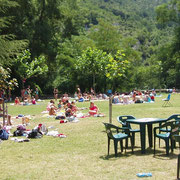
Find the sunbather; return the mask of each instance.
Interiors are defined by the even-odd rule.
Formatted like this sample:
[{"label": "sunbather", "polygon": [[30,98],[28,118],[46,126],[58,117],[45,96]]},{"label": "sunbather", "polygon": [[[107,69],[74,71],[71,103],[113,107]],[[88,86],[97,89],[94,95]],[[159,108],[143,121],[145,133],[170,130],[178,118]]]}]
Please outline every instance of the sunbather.
[{"label": "sunbather", "polygon": [[90,104],[89,111],[89,115],[93,116],[97,114],[98,114],[98,107],[94,104],[95,103],[91,101]]},{"label": "sunbather", "polygon": [[21,103],[18,97],[16,97],[15,100],[15,105],[20,105]]},{"label": "sunbather", "polygon": [[32,100],[31,101],[33,105],[36,105],[36,98],[35,100],[34,96],[32,96]]},{"label": "sunbather", "polygon": [[56,115],[56,113],[57,107],[55,105],[53,100],[50,100],[50,102],[47,107],[47,111],[49,111],[49,115]]}]

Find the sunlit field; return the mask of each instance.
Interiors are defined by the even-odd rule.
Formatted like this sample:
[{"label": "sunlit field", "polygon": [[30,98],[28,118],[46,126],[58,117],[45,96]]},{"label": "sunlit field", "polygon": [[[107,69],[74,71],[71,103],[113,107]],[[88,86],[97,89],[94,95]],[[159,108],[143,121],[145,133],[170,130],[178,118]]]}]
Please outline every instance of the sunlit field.
[{"label": "sunlit field", "polygon": [[[120,154],[120,147],[118,150],[118,157],[114,157],[114,151],[113,142],[111,142],[110,152],[110,156],[107,156],[107,137],[104,126],[101,122],[109,122],[109,101],[97,101],[95,103],[106,117],[99,117],[79,118],[79,122],[75,123],[69,123],[60,124],[59,121],[54,118],[43,117],[42,111],[46,110],[46,107],[49,100],[45,100],[37,105],[25,106],[13,106],[8,103],[8,112],[15,118],[18,114],[31,115],[30,125],[26,129],[31,129],[40,123],[44,124],[48,127],[53,126],[54,128],[48,130],[58,130],[58,132],[66,135],[66,138],[53,137],[44,135],[41,139],[31,139],[30,142],[24,142],[20,143],[12,141],[10,136],[8,141],[3,141],[0,145],[0,179],[8,179],[12,180],[21,179],[37,179],[41,180],[66,179],[76,180],[83,179],[104,179],[131,180],[139,179],[135,174],[142,172],[152,172],[152,177],[140,179],[165,180],[163,179],[171,180],[176,179],[177,169],[177,156],[179,152],[178,146],[168,157],[166,155],[164,143],[162,140],[160,149],[157,140],[156,151],[156,156],[153,155],[153,149],[146,147],[146,154],[142,155],[140,147],[140,137],[138,133],[136,133],[136,139],[134,151],[133,155],[130,148]],[[180,94],[172,94],[171,101],[173,107],[162,107],[163,102],[162,99],[167,97],[167,93],[162,96],[155,99],[155,103],[124,105],[113,105],[113,124],[120,126],[115,118],[120,115],[132,115],[137,118],[150,117],[168,118],[170,115],[180,113]],[[89,102],[84,102],[82,103],[77,103],[77,107],[89,107]],[[21,119],[13,119],[13,124],[17,125],[21,123]],[[131,125],[135,128],[139,128],[137,125]],[[82,113],[87,113],[87,110],[83,110]],[[15,129],[15,126],[11,131],[12,133]],[[149,146],[147,142],[145,146]]]}]

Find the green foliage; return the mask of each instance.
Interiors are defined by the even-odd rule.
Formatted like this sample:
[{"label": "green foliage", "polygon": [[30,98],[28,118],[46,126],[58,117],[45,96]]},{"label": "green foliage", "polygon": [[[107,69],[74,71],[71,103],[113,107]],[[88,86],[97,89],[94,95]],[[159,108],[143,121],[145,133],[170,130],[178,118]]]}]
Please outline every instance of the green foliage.
[{"label": "green foliage", "polygon": [[109,57],[108,60],[109,60],[106,67],[107,74],[106,75],[109,79],[113,79],[119,77],[124,76],[127,68],[129,64],[129,62],[126,58],[126,56],[124,52],[119,50],[116,54],[114,58],[113,57]]},{"label": "green foliage", "polygon": [[168,87],[172,87],[177,86],[175,87],[180,87],[179,68],[180,48],[180,15],[179,17],[180,9],[180,2],[177,0],[170,0],[169,3],[165,4],[162,5],[157,8],[157,13],[158,21],[167,25],[169,25],[169,23],[173,23],[174,25],[174,38],[169,42],[164,44],[161,49],[165,49],[164,50],[163,52],[160,52],[160,59],[162,59],[162,63],[164,78],[166,81]]},{"label": "green foliage", "polygon": [[0,0],[0,53],[0,64],[3,65],[10,63],[15,56],[22,50],[27,46],[27,41],[21,40],[17,40],[15,35],[11,32],[8,31],[9,26],[12,24],[13,18],[13,17],[8,14],[8,11],[11,9],[16,9],[14,8],[18,7],[18,3],[14,1]]},{"label": "green foliage", "polygon": [[122,36],[121,35],[118,31],[118,28],[114,25],[111,23],[105,22],[104,20],[100,19],[97,21],[99,22],[98,25],[92,26],[92,27],[88,36],[95,42],[97,48],[103,50],[105,52],[115,54],[116,52],[120,47],[120,41]]},{"label": "green foliage", "polygon": [[99,77],[102,77],[105,72],[105,69],[109,55],[107,55],[107,53],[97,49],[93,49],[89,47],[84,51],[83,51],[81,56],[77,58],[76,65],[76,67],[77,71],[82,72],[80,73],[84,75],[82,76],[89,76],[93,77],[93,83],[92,85],[95,91],[95,79]]},{"label": "green foliage", "polygon": [[[151,0],[138,0],[134,1],[130,0],[37,0],[0,0],[0,64],[6,65],[21,56],[20,54],[28,41],[31,54],[29,60],[29,70],[24,63],[21,67],[16,66],[12,66],[12,73],[20,79],[29,77],[30,84],[37,84],[45,91],[51,92],[51,89],[55,86],[59,88],[61,92],[68,91],[73,92],[77,84],[81,86],[83,90],[88,89],[94,84],[99,91],[106,91],[107,87],[121,88],[120,86],[127,90],[138,86],[151,88],[159,86],[180,86],[177,67],[179,67],[177,61],[179,57],[180,42],[179,13],[180,6],[178,0]],[[81,56],[88,47],[107,53],[106,58],[101,60],[107,65],[109,62],[109,69],[101,71],[99,65],[95,63],[97,67],[92,67],[95,71],[94,75],[89,69],[85,70],[76,70],[76,64],[80,62],[76,57]],[[126,60],[130,63],[125,64],[129,66],[126,69],[120,68],[119,72],[114,71],[119,67],[116,57],[118,50],[123,50],[125,57],[120,57],[120,59]],[[43,66],[38,66],[36,61],[43,62],[48,66],[48,71],[46,76],[39,76],[39,78],[34,78]],[[168,77],[171,73],[176,80],[171,82]],[[139,80],[143,77],[142,84]],[[40,60],[46,57],[46,61]],[[157,14],[158,23],[156,20],[156,12]],[[113,71],[116,75],[113,78]],[[149,76],[152,72],[153,76]],[[167,21],[167,26],[164,25]],[[94,51],[94,56],[97,56]],[[156,70],[153,74],[153,69]]]},{"label": "green foliage", "polygon": [[37,58],[36,58],[33,60],[31,60],[31,54],[29,50],[25,50],[21,55],[17,56],[14,63],[15,63],[17,73],[18,73],[22,80],[23,79],[28,79],[32,77],[36,77],[45,73],[48,71],[48,67],[45,63],[46,60],[44,56],[42,56],[42,55]]},{"label": "green foliage", "polygon": [[15,78],[11,79],[10,74],[11,70],[8,68],[6,68],[6,69],[1,66],[0,67],[0,89],[13,89],[13,88],[18,86],[17,80]]}]

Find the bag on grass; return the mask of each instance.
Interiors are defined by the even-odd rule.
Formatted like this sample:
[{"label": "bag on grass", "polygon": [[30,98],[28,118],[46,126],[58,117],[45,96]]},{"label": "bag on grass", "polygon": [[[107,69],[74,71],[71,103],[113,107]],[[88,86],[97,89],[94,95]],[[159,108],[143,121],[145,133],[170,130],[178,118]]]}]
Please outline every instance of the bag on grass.
[{"label": "bag on grass", "polygon": [[24,132],[26,129],[23,125],[18,125],[17,128],[17,130],[13,132],[13,136],[16,136],[14,137],[19,136],[23,136]]},{"label": "bag on grass", "polygon": [[61,119],[65,119],[65,116],[56,116],[57,117],[54,119],[59,119],[57,120]]},{"label": "bag on grass", "polygon": [[2,129],[0,131],[0,139],[3,140],[8,140],[9,136],[9,135],[6,130]]},{"label": "bag on grass", "polygon": [[17,130],[13,132],[13,136],[23,136],[24,131],[20,130]]},{"label": "bag on grass", "polygon": [[44,135],[42,133],[37,130],[39,129],[32,129],[32,131],[28,134],[28,138],[40,138]]}]

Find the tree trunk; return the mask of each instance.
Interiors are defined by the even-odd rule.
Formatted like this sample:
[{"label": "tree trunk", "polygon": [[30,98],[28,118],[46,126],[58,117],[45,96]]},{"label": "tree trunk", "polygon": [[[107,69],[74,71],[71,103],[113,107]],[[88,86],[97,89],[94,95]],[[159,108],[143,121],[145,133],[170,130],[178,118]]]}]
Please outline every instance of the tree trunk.
[{"label": "tree trunk", "polygon": [[96,92],[95,89],[95,73],[93,73],[93,84],[94,94]]},{"label": "tree trunk", "polygon": [[5,126],[5,108],[4,99],[3,101],[3,108],[2,106],[3,110],[3,126]]},{"label": "tree trunk", "polygon": [[112,123],[112,95],[110,95],[109,98],[109,123]]}]

